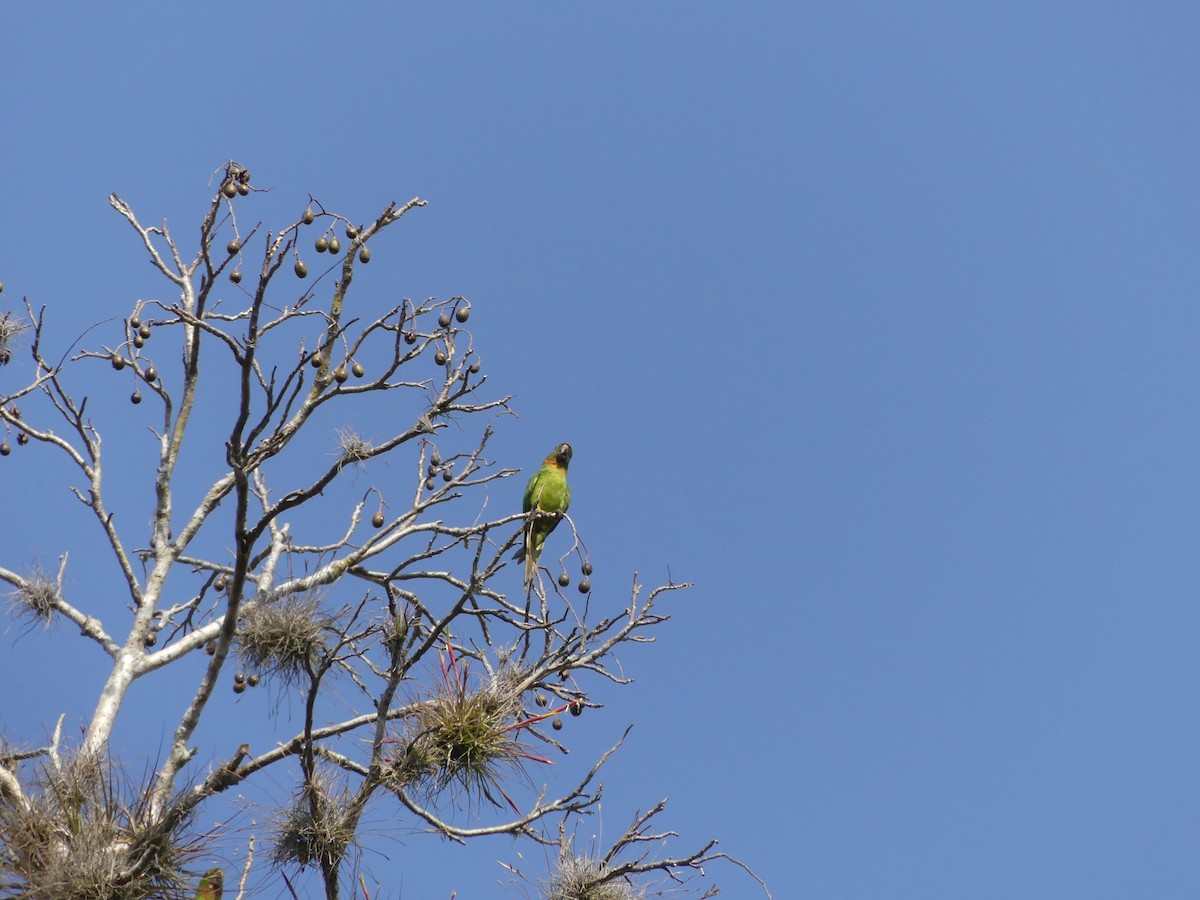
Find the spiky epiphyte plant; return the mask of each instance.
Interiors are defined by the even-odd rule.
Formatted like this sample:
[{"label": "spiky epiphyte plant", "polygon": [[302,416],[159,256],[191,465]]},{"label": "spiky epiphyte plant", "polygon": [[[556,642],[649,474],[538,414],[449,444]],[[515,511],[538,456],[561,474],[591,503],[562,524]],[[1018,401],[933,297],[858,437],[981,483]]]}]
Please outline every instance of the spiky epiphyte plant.
[{"label": "spiky epiphyte plant", "polygon": [[276,676],[285,684],[291,684],[305,677],[324,649],[326,632],[332,626],[332,619],[321,611],[318,597],[308,594],[288,598],[276,604],[257,603],[248,606],[242,614],[238,630],[239,653],[247,667]]},{"label": "spiky epiphyte plant", "polygon": [[14,895],[35,900],[55,898],[138,900],[148,897],[181,896],[183,885],[194,877],[185,869],[202,849],[200,840],[183,826],[165,834],[151,824],[147,810],[149,791],[112,767],[79,757],[60,771],[47,766],[25,802],[0,802],[0,870],[5,888],[14,888]]},{"label": "spiky epiphyte plant", "polygon": [[12,313],[6,312],[0,315],[0,366],[5,365],[11,361],[13,346],[19,336],[28,329],[28,325]]},{"label": "spiky epiphyte plant", "polygon": [[345,792],[337,789],[328,776],[318,771],[307,786],[301,789],[275,826],[272,860],[278,866],[294,865],[304,868],[310,865],[336,867],[355,844],[354,818],[349,814]]},{"label": "spiky epiphyte plant", "polygon": [[476,690],[469,689],[467,667],[448,647],[443,660],[443,682],[433,697],[416,705],[402,732],[391,741],[398,747],[391,757],[388,777],[396,789],[418,784],[431,795],[438,795],[448,788],[459,788],[470,801],[484,798],[496,806],[502,805],[494,793],[499,793],[513,810],[518,809],[501,785],[511,774],[524,774],[526,762],[550,763],[547,759],[531,754],[528,746],[516,738],[520,731],[547,716],[521,720],[520,694],[513,686],[512,672],[503,670]]},{"label": "spiky epiphyte plant", "polygon": [[368,440],[360,436],[357,432],[350,428],[338,429],[338,443],[341,456],[349,463],[361,464],[370,457],[374,449],[373,444]]},{"label": "spiky epiphyte plant", "polygon": [[37,566],[25,575],[24,585],[15,589],[8,594],[9,601],[16,615],[29,621],[32,627],[48,628],[52,622],[58,598],[58,587],[54,579]]},{"label": "spiky epiphyte plant", "polygon": [[605,879],[605,868],[602,861],[591,857],[566,854],[559,859],[554,870],[545,883],[544,894],[546,900],[636,900],[645,895],[623,878]]}]

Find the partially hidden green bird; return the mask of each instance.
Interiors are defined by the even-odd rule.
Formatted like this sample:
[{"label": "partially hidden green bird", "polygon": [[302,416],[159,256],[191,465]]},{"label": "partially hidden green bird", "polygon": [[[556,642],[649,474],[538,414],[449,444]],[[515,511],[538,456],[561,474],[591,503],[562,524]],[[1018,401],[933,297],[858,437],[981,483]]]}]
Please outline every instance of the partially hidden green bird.
[{"label": "partially hidden green bird", "polygon": [[221,900],[223,894],[224,880],[224,871],[218,867],[213,867],[205,872],[200,882],[196,896],[196,900]]},{"label": "partially hidden green bird", "polygon": [[544,461],[542,467],[529,480],[524,494],[523,511],[529,516],[525,528],[523,549],[518,555],[524,558],[524,587],[527,594],[530,590],[546,538],[555,528],[570,505],[571,493],[567,478],[567,471],[573,452],[570,444],[560,443]]}]

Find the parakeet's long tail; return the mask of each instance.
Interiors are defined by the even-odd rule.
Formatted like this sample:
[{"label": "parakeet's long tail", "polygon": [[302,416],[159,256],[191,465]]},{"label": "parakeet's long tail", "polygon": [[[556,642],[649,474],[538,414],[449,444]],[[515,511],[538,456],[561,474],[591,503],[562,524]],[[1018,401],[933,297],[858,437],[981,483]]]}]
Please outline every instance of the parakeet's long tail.
[{"label": "parakeet's long tail", "polygon": [[524,592],[529,595],[538,565],[539,549],[535,544],[532,522],[526,528],[524,538],[524,545],[519,554],[524,562]]},{"label": "parakeet's long tail", "polygon": [[524,588],[526,595],[530,592],[537,567],[537,561],[533,553],[527,551],[524,555]]},{"label": "parakeet's long tail", "polygon": [[538,568],[541,553],[548,535],[557,524],[562,514],[548,515],[542,512],[531,516],[524,533],[523,549],[519,553],[524,559],[525,566],[524,573],[524,586],[527,596],[531,588]]}]

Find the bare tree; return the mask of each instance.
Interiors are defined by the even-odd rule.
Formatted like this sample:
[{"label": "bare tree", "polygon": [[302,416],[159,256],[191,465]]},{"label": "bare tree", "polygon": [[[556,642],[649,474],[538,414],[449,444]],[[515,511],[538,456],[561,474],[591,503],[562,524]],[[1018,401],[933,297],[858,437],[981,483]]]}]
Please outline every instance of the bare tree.
[{"label": "bare tree", "polygon": [[[528,596],[509,596],[496,578],[520,544],[525,515],[488,509],[489,486],[519,473],[487,455],[494,423],[511,398],[491,392],[466,324],[472,307],[466,298],[402,300],[374,318],[351,293],[383,231],[426,202],[390,203],[367,224],[356,224],[310,197],[302,216],[277,232],[243,226],[237,217],[256,192],[245,167],[226,165],[200,225],[198,250],[187,250],[166,226],[146,226],[119,195],[109,197],[169,286],[169,299],[137,300],[120,324],[92,329],[61,357],[50,349],[44,309],[0,315],[0,360],[11,377],[24,350],[33,364],[18,388],[0,396],[4,456],[16,441],[60,453],[77,474],[71,490],[100,533],[121,574],[125,606],[70,596],[66,547],[53,574],[31,564],[0,566],[11,613],[41,623],[69,621],[112,662],[78,744],[65,740],[61,716],[44,747],[7,736],[0,748],[0,888],[27,897],[191,896],[213,838],[194,826],[198,808],[270,768],[294,781],[267,835],[248,834],[232,866],[244,892],[256,841],[269,840],[269,859],[289,892],[298,878],[318,877],[327,897],[370,892],[359,867],[364,812],[377,803],[454,842],[503,832],[551,847],[557,861],[543,878],[514,871],[544,897],[626,898],[702,876],[707,862],[731,859],[710,843],[695,852],[667,857],[649,823],[663,803],[640,815],[609,849],[577,853],[572,836],[578,820],[596,812],[602,794],[597,775],[623,736],[564,792],[517,802],[511,784],[534,784],[538,768],[561,750],[562,717],[592,707],[588,684],[629,682],[613,656],[621,645],[653,641],[664,594],[689,586],[672,582],[647,591],[637,581],[621,614],[596,617],[589,606],[591,561],[570,517],[556,575],[547,571]],[[89,414],[87,383],[113,368],[132,380],[131,417],[150,417],[154,453],[152,505],[144,518],[119,522],[110,508],[109,471],[123,462],[105,455],[102,428]],[[206,661],[197,684],[163,715],[171,744],[141,775],[109,753],[110,738],[132,684],[189,658]],[[221,683],[240,693],[261,683],[303,706],[302,726],[263,750],[232,734],[222,746],[198,747],[197,732]],[[355,432],[340,411],[383,394],[395,429],[376,439]],[[386,456],[409,472],[407,488],[358,490],[347,476]],[[197,489],[196,459],[218,474]],[[465,805],[473,812],[467,827],[444,812]],[[336,428],[338,450],[331,456],[316,449]],[[567,559],[584,573],[570,596]],[[311,280],[300,241],[305,256],[329,261]],[[224,871],[209,870],[207,886],[224,882]],[[204,772],[202,759],[225,760]]]}]

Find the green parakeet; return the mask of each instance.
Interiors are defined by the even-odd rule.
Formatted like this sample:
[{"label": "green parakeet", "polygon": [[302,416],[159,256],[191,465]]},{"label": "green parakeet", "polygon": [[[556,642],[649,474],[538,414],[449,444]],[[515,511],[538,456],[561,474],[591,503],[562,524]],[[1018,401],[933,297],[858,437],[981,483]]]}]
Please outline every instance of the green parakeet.
[{"label": "green parakeet", "polygon": [[224,874],[222,868],[214,867],[205,872],[200,882],[196,896],[196,900],[221,900],[224,884]]},{"label": "green parakeet", "polygon": [[541,469],[530,478],[524,494],[523,511],[530,515],[525,527],[523,556],[525,565],[524,572],[524,583],[526,594],[530,590],[544,543],[569,507],[571,494],[567,479],[567,472],[573,451],[568,443],[560,443],[544,461]]}]

